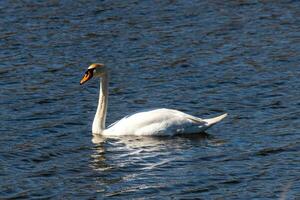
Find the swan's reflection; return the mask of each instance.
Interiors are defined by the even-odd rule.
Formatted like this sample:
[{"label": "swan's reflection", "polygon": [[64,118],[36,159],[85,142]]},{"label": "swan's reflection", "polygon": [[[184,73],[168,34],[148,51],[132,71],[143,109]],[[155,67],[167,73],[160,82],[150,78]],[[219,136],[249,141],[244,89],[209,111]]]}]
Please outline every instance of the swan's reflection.
[{"label": "swan's reflection", "polygon": [[150,182],[141,186],[141,180],[150,179],[149,176],[154,175],[161,176],[165,172],[183,163],[189,163],[195,149],[193,148],[201,148],[207,144],[211,137],[207,134],[203,134],[199,135],[193,135],[186,137],[179,136],[177,137],[127,137],[109,138],[99,135],[94,135],[92,141],[94,144],[94,151],[92,155],[91,167],[96,173],[95,179],[97,184],[108,186],[105,190],[108,196],[123,193],[137,191],[142,187],[144,188],[155,188],[166,187],[167,183],[154,182]]},{"label": "swan's reflection", "polygon": [[194,145],[204,145],[206,140],[207,139],[212,137],[204,132],[203,134],[186,136],[170,137],[133,137],[135,136],[127,137],[106,137],[99,135],[93,135],[92,141],[94,144],[94,152],[91,156],[93,160],[92,167],[96,170],[103,171],[115,168],[125,167],[131,165],[148,166],[157,166],[158,162],[167,163],[177,159],[182,159],[179,154]]},{"label": "swan's reflection", "polygon": [[[147,136],[141,137],[134,136],[114,137],[106,137],[98,134],[94,134],[92,140],[93,143],[100,146],[108,140],[111,140],[116,142],[119,144],[123,144],[127,147],[132,149],[133,148],[142,148],[153,147],[153,150],[157,150],[161,147],[167,147],[168,145],[172,145],[172,148],[180,147],[181,146],[183,141],[191,140],[192,141],[203,141],[206,139],[211,139],[214,137],[204,132],[200,134],[195,134],[184,136],[186,135],[179,135],[175,137],[151,137]],[[102,152],[103,150],[104,149],[99,150]]]},{"label": "swan's reflection", "polygon": [[92,141],[95,145],[94,149],[94,153],[92,155],[91,153],[92,162],[92,166],[91,166],[94,170],[99,171],[103,171],[107,170],[111,168],[106,162],[105,151],[104,142],[105,144],[105,138],[99,135],[94,135],[92,139]]}]

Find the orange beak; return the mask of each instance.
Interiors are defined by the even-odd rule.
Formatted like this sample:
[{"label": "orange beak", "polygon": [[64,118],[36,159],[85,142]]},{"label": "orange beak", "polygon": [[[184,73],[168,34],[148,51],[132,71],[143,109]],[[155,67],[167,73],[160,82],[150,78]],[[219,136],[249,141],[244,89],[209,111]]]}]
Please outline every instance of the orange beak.
[{"label": "orange beak", "polygon": [[80,82],[80,85],[84,84],[86,82],[92,78],[93,76],[93,75],[92,71],[88,70],[83,77]]}]

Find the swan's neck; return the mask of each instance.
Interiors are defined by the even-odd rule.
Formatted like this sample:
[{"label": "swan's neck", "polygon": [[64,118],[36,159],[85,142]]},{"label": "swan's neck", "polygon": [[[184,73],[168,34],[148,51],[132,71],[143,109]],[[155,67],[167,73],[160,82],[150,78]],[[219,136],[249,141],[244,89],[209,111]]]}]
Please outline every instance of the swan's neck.
[{"label": "swan's neck", "polygon": [[99,96],[99,98],[97,110],[95,115],[92,128],[92,132],[96,134],[99,133],[101,133],[105,128],[105,123],[107,110],[108,96],[108,75],[106,72],[101,78]]}]

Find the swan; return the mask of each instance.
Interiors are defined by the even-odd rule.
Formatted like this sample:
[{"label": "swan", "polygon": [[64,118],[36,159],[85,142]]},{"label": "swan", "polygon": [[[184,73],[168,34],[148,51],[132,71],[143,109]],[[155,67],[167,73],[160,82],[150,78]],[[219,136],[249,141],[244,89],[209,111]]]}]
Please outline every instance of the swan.
[{"label": "swan", "polygon": [[177,110],[162,108],[139,112],[125,117],[106,128],[105,124],[107,112],[108,96],[108,71],[106,65],[98,63],[94,63],[89,66],[79,84],[82,85],[93,77],[97,77],[101,78],[100,85],[99,98],[97,110],[93,121],[92,130],[92,134],[99,134],[105,136],[123,136],[127,135],[144,136],[171,136],[181,134],[186,134],[201,133],[227,116],[227,113],[210,119],[202,119],[182,112]]}]

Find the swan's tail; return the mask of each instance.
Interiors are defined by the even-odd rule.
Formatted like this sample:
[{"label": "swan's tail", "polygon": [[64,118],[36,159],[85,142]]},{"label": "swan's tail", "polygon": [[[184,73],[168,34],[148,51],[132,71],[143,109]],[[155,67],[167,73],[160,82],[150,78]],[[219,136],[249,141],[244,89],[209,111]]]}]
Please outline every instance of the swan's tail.
[{"label": "swan's tail", "polygon": [[202,119],[207,123],[206,126],[210,127],[223,119],[229,114],[226,113],[222,115],[220,115],[220,116],[208,119]]}]

